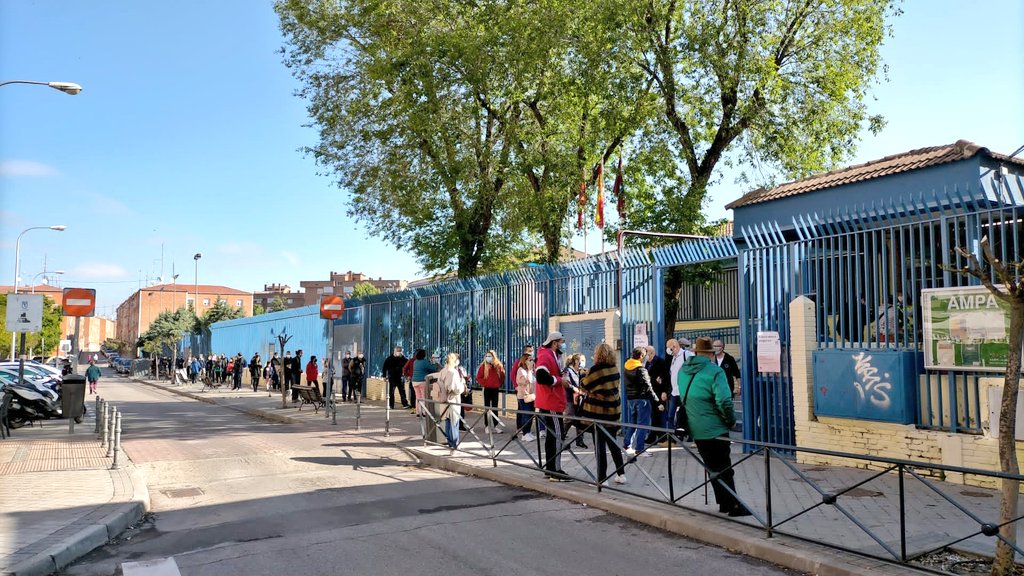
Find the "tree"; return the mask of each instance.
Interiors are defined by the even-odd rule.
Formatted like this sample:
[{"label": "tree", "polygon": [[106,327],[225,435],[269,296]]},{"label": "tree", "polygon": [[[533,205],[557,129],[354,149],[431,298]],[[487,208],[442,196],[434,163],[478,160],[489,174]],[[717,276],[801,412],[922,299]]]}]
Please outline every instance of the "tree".
[{"label": "tree", "polygon": [[143,350],[157,355],[167,347],[171,348],[172,362],[172,369],[176,364],[178,348],[185,332],[196,332],[197,323],[191,308],[182,307],[174,311],[165,311],[160,313],[147,330],[140,338]]},{"label": "tree", "polygon": [[[787,177],[799,177],[828,168],[850,157],[860,127],[866,124],[874,133],[884,125],[881,117],[869,117],[864,101],[881,65],[879,47],[889,28],[885,17],[899,13],[890,0],[819,0],[787,1],[654,0],[646,3],[610,3],[611,9],[621,9],[626,47],[657,88],[664,121],[653,135],[652,154],[674,153],[657,166],[673,161],[684,168],[678,178],[653,197],[639,198],[633,191],[630,203],[643,206],[629,222],[653,213],[660,229],[683,233],[698,233],[707,223],[700,214],[709,188],[722,165],[742,167],[740,181],[750,181],[750,167],[775,169]],[[666,274],[666,312],[673,318],[678,305],[674,297],[683,281],[681,272]]]},{"label": "tree", "polygon": [[287,305],[284,299],[281,295],[275,295],[271,300],[266,310],[268,313],[282,311],[287,309]]},{"label": "tree", "polygon": [[[996,258],[986,235],[980,244],[985,264],[980,263],[977,255],[962,247],[955,248],[968,265],[954,270],[978,279],[986,288],[1009,308],[1010,322],[1008,337],[1008,356],[1000,407],[998,448],[1001,472],[1016,475],[1020,474],[1015,441],[1017,399],[1019,394],[1022,347],[1024,340],[1024,259],[1008,264]],[[1018,502],[1020,486],[1019,480],[1003,478],[1001,482],[1001,501],[999,527],[1001,539],[997,541],[996,555],[993,564],[992,575],[997,576],[1015,574],[1014,549],[1017,539]]]},{"label": "tree", "polygon": [[211,325],[217,322],[245,317],[244,310],[240,307],[232,307],[224,299],[218,299],[211,308],[209,308],[197,324],[197,330],[208,331]]},{"label": "tree", "polygon": [[112,350],[121,354],[126,353],[128,347],[126,343],[116,338],[107,338],[102,345],[103,348],[107,350]]},{"label": "tree", "polygon": [[[44,356],[57,349],[62,335],[61,325],[63,316],[61,308],[52,300],[48,297],[44,297],[42,331],[40,332],[26,334],[26,350],[41,350]],[[12,334],[6,330],[6,325],[0,325],[0,358],[6,358],[11,357],[10,343]],[[6,317],[6,313],[8,294],[0,294],[0,318]],[[20,338],[15,340],[20,343]]]},{"label": "tree", "polygon": [[259,303],[255,303],[253,309],[253,316],[261,315],[267,313],[266,307]]},{"label": "tree", "polygon": [[379,294],[381,290],[369,282],[361,282],[353,287],[352,298],[361,298],[367,296]]}]

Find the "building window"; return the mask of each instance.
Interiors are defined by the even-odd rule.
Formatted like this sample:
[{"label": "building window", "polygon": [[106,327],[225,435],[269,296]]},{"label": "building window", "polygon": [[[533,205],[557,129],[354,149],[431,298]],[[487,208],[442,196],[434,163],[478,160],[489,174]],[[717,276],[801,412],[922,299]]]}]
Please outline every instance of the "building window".
[{"label": "building window", "polygon": [[191,297],[187,297],[186,300],[186,306],[192,306],[194,301],[195,300]]},{"label": "building window", "polygon": [[346,294],[352,294],[354,289],[352,286],[346,286],[344,287],[343,288],[343,292]]},{"label": "building window", "polygon": [[293,299],[292,298],[288,298],[287,300],[287,304],[291,304],[293,303]]},{"label": "building window", "polygon": [[333,286],[327,286],[322,289],[322,294],[333,294],[334,290]]},{"label": "building window", "polygon": [[208,306],[210,305],[210,301],[208,298],[204,298],[203,301],[203,306]]},{"label": "building window", "polygon": [[241,299],[237,299],[235,303],[236,308],[237,307],[241,307],[243,305],[243,301]]}]

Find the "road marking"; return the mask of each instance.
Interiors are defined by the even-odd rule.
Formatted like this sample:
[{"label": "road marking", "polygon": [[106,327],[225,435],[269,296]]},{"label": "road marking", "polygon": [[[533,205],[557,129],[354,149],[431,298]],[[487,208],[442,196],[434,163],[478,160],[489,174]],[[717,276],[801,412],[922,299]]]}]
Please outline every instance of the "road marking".
[{"label": "road marking", "polygon": [[136,562],[127,562],[121,564],[123,576],[181,576],[179,570],[173,557],[168,558]]}]

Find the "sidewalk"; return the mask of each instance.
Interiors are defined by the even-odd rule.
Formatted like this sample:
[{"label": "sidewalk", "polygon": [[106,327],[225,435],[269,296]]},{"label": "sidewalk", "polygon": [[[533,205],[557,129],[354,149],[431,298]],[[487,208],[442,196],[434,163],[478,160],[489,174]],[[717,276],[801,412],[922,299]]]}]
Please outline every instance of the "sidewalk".
[{"label": "sidewalk", "polygon": [[123,454],[119,454],[119,470],[111,470],[111,461],[94,432],[95,422],[91,404],[86,419],[75,427],[74,435],[68,434],[68,420],[53,420],[12,431],[12,436],[0,441],[0,547],[0,574],[35,576],[49,574],[60,569],[115,537],[141,518],[150,505],[145,481]]},{"label": "sidewalk", "polygon": [[[266,392],[216,390],[201,392],[198,386],[174,386],[167,382],[146,381],[146,384],[276,422],[316,426],[354,432],[357,408],[362,416],[358,433],[401,446],[429,466],[534,490],[604,510],[653,526],[809,573],[842,575],[883,574],[918,574],[922,572],[778,534],[770,539],[754,517],[743,522],[730,521],[718,513],[710,490],[698,489],[680,499],[681,494],[703,483],[703,469],[680,448],[673,448],[675,497],[691,511],[664,503],[667,477],[667,448],[652,448],[653,458],[636,458],[626,471],[629,482],[618,491],[606,486],[600,493],[595,486],[583,482],[551,483],[534,469],[538,443],[526,445],[513,441],[508,433],[495,435],[494,440],[501,453],[496,461],[489,456],[486,436],[478,431],[479,439],[463,432],[462,450],[450,456],[448,448],[423,444],[420,420],[401,409],[390,411],[389,437],[383,438],[385,411],[381,402],[338,403],[337,425],[332,425],[322,409],[318,415],[308,406],[300,411],[289,402],[283,409],[279,393],[269,398]],[[823,506],[792,519],[782,528],[795,535],[842,543],[846,547],[885,557],[885,550],[834,509]],[[886,475],[854,490],[842,503],[874,531],[884,536],[890,546],[899,551],[899,526],[891,507],[896,494],[889,485],[897,480]],[[952,507],[938,506],[925,500],[927,487],[908,488],[908,494],[920,500],[918,518],[908,520],[908,552],[936,539],[970,528]],[[772,464],[780,470],[772,476],[774,522],[821,502],[821,496],[775,458]],[[764,458],[745,461],[737,467],[738,492],[763,518]],[[872,472],[848,468],[796,466],[831,492],[870,478]],[[589,449],[563,455],[563,468],[576,478],[586,478],[594,468],[593,442],[588,438]],[[988,493],[978,496],[978,506],[998,509],[998,497],[987,502]],[[476,411],[469,416],[475,430],[483,430]],[[738,452],[733,455],[734,463],[743,458]],[[967,488],[946,484],[950,490]],[[970,492],[981,494],[982,490],[973,487]],[[976,547],[984,550],[984,541]]]},{"label": "sidewalk", "polygon": [[[822,496],[799,475],[804,474],[823,491],[835,492],[869,479],[874,472],[841,467],[803,466],[773,458],[771,475],[773,522],[793,517],[778,529],[797,537],[776,533],[771,539],[756,518],[765,516],[765,468],[763,455],[737,464],[737,490],[758,516],[736,522],[718,514],[712,495],[705,498],[703,471],[681,446],[672,448],[673,488],[667,488],[668,448],[652,448],[653,458],[635,458],[625,471],[629,483],[600,490],[587,482],[551,483],[534,469],[538,443],[520,444],[506,434],[494,435],[496,459],[492,460],[485,434],[477,438],[464,432],[462,450],[451,456],[446,448],[423,444],[420,420],[401,409],[392,411],[385,438],[385,410],[381,402],[339,403],[336,426],[323,411],[291,404],[282,409],[280,393],[220,390],[201,392],[199,386],[173,386],[168,382],[136,381],[140,383],[273,422],[360,434],[400,446],[433,467],[531,489],[614,513],[643,523],[809,573],[843,575],[922,574],[917,570],[868,558],[799,539],[804,536],[885,557],[885,549],[832,506],[820,505]],[[45,428],[15,430],[15,438],[0,442],[0,496],[6,504],[0,518],[0,573],[45,574],[104,543],[149,508],[144,482],[133,476],[131,464],[122,458],[123,470],[111,471],[87,420],[69,438],[66,421],[47,422]],[[908,553],[976,531],[976,524],[916,480],[906,480]],[[898,553],[900,544],[894,475],[887,474],[862,484],[839,499],[843,507]],[[954,495],[984,519],[994,519],[1000,500],[993,490],[936,482],[943,491]],[[594,470],[593,441],[587,440],[591,448],[564,454],[562,467],[576,478],[587,478]],[[991,554],[992,541],[977,536],[957,546]],[[475,431],[483,428],[476,420],[480,412],[469,415]],[[666,494],[672,494],[684,508],[668,504]],[[49,498],[44,510],[33,510],[31,505]],[[734,464],[744,456],[734,451]]]}]

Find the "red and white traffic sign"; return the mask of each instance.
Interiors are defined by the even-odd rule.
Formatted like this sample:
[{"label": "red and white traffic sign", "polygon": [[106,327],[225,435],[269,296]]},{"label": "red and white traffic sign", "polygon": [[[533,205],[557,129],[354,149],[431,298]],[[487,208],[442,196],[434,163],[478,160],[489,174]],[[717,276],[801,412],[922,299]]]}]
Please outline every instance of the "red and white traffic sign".
[{"label": "red and white traffic sign", "polygon": [[80,288],[65,288],[63,292],[63,315],[73,317],[90,317],[94,316],[96,299],[96,293],[95,289]]},{"label": "red and white traffic sign", "polygon": [[341,296],[333,295],[323,295],[320,301],[320,317],[324,319],[335,320],[339,319],[343,315],[344,309],[344,302]]}]

